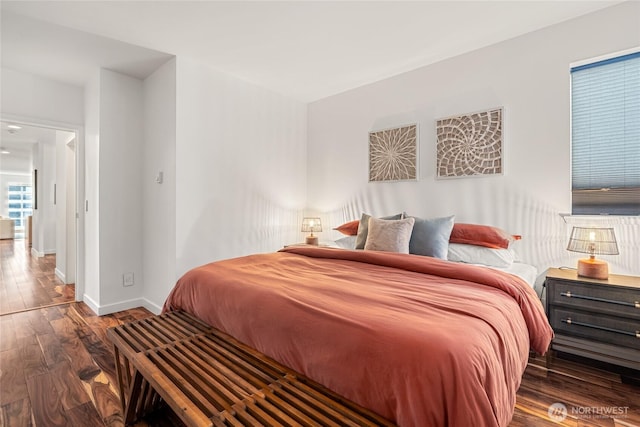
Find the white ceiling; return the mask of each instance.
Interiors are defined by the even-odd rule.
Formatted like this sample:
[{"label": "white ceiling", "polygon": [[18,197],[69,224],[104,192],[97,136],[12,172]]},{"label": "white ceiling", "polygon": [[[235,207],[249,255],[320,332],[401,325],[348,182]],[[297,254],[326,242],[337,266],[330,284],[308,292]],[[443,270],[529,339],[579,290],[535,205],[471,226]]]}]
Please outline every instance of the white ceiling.
[{"label": "white ceiling", "polygon": [[8,125],[16,125],[16,123],[4,121],[0,121],[0,172],[9,172],[30,173],[33,150],[33,146],[38,143],[54,144],[56,140],[56,131],[52,129],[40,127],[30,126],[20,124],[21,129],[9,129]]},{"label": "white ceiling", "polygon": [[303,101],[308,102],[379,80],[588,13],[621,2],[617,1],[384,1],[256,1],[4,1],[1,5],[2,17],[2,66],[39,74],[78,85],[84,84],[91,69],[100,66],[143,78],[173,55],[191,57],[214,68]]}]

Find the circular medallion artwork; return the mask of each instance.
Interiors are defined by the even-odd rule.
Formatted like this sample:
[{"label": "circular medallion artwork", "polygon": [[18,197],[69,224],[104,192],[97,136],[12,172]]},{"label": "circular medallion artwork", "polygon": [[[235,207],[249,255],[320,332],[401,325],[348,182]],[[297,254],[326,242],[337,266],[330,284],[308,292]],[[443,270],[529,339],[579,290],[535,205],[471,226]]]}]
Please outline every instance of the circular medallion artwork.
[{"label": "circular medallion artwork", "polygon": [[437,134],[437,174],[439,178],[492,175],[503,173],[502,156],[502,108],[437,120],[436,128]]},{"label": "circular medallion artwork", "polygon": [[390,181],[413,180],[417,180],[417,124],[374,132],[369,133],[369,181]]}]

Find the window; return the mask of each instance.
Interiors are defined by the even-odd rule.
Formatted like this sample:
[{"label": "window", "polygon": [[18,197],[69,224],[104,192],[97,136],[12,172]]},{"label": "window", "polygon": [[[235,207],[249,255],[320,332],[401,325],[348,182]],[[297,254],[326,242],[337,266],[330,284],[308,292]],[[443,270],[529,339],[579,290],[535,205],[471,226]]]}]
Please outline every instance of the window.
[{"label": "window", "polygon": [[574,67],[571,70],[572,161],[572,214],[585,214],[640,215],[640,51]]},{"label": "window", "polygon": [[15,238],[24,238],[25,236],[26,217],[32,214],[32,204],[31,200],[32,196],[32,186],[19,184],[10,183],[8,187],[9,211],[9,218],[14,219],[15,221]]}]

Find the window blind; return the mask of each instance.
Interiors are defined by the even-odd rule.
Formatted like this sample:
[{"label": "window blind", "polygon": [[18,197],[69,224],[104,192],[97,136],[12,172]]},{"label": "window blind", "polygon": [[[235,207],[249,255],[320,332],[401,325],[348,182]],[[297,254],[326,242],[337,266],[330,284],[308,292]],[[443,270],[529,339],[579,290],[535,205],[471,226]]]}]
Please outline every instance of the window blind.
[{"label": "window blind", "polygon": [[572,214],[585,214],[640,215],[640,52],[630,54],[571,68],[572,160]]}]

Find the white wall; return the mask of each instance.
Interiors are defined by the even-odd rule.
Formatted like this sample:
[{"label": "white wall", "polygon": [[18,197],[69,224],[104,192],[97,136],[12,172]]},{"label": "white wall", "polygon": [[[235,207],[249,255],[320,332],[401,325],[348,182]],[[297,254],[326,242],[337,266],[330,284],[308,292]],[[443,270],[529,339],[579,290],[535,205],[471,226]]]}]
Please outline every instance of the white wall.
[{"label": "white wall", "polygon": [[[93,76],[85,88],[85,153],[84,190],[86,199],[85,226],[85,290],[84,299],[97,314],[104,314],[142,305],[142,295],[144,285],[142,267],[142,234],[143,104],[143,86],[140,80],[101,68]],[[124,273],[134,273],[134,286],[123,286]]]},{"label": "white wall", "polygon": [[57,82],[52,80],[2,67],[0,71],[0,86],[1,90],[0,109],[2,115],[8,114],[12,116],[16,116],[73,124],[82,124],[84,115],[83,98],[83,88]]},{"label": "white wall", "polygon": [[65,156],[66,144],[69,139],[69,135],[74,135],[61,131],[56,131],[55,159],[56,163],[56,168],[55,183],[56,187],[55,196],[55,219],[56,223],[55,227],[56,237],[56,263],[55,274],[61,281],[66,282],[65,271],[66,273],[66,213],[67,209],[66,204],[66,154]]},{"label": "white wall", "polygon": [[[67,239],[67,233],[68,223],[67,212],[69,212],[69,216],[73,217],[73,209],[68,210],[67,195],[67,188],[69,184],[69,180],[75,180],[74,167],[74,157],[68,158],[68,153],[69,149],[67,144],[75,138],[75,134],[70,132],[57,130],[55,132],[55,160],[56,164],[55,175],[55,219],[56,263],[55,273],[58,278],[65,283],[74,283],[73,273],[67,278],[69,260],[68,253],[68,244],[74,244]],[[74,194],[69,192],[69,197],[73,200]]]},{"label": "white wall", "polygon": [[[84,88],[62,83],[41,77],[5,68],[1,68],[0,73],[0,114],[5,118],[24,120],[27,124],[61,126],[81,130],[84,119],[85,105]],[[76,145],[82,160],[83,152],[83,135],[79,135]],[[76,290],[80,292],[79,298],[82,298],[84,282],[80,281],[76,286]],[[84,164],[78,171],[80,179],[83,179]],[[83,226],[84,216],[80,210],[79,224]],[[78,268],[83,270],[83,264],[79,263]],[[78,192],[82,193],[83,182]]]},{"label": "white wall", "polygon": [[76,269],[77,265],[76,260],[77,256],[76,203],[77,194],[76,189],[76,158],[77,138],[74,134],[74,139],[67,144],[65,148],[66,184],[65,188],[66,212],[65,222],[66,258],[65,269],[64,274],[66,283],[76,283]]},{"label": "white wall", "polygon": [[99,222],[100,218],[99,181],[100,166],[99,161],[100,137],[100,92],[101,74],[97,69],[85,87],[85,114],[85,120],[84,124],[85,134],[84,157],[84,200],[81,208],[84,213],[84,279],[85,287],[82,299],[89,304],[94,311],[98,311],[100,304],[100,247]]},{"label": "white wall", "polygon": [[176,269],[178,276],[192,267],[216,260],[263,251],[272,251],[299,239],[300,213],[305,205],[306,185],[306,105],[208,68],[189,59],[179,57],[177,61],[176,111]]},{"label": "white wall", "polygon": [[56,253],[56,207],[54,203],[54,193],[53,188],[56,178],[56,154],[55,133],[51,132],[52,141],[39,141],[33,148],[33,168],[38,171],[37,180],[37,210],[36,207],[36,194],[34,188],[34,205],[32,225],[32,247],[31,251],[34,256],[41,257],[47,254],[52,254]]},{"label": "white wall", "polygon": [[[123,302],[130,301],[137,301],[142,295],[144,279],[142,272],[142,220],[143,114],[142,81],[131,77],[103,69],[100,73],[99,175],[99,205],[93,209],[99,209],[99,249],[100,271],[99,276],[101,313],[118,309]],[[128,287],[123,287],[123,277],[124,273],[134,273],[135,285]]]},{"label": "white wall", "polygon": [[[626,49],[640,45],[640,2],[628,2],[623,4],[341,94],[312,103],[309,107],[308,168],[308,207],[323,214],[329,229],[345,221],[358,218],[363,211],[377,215],[392,214],[403,210],[416,216],[433,217],[455,214],[457,221],[491,224],[524,236],[520,250],[525,260],[536,265],[541,271],[549,266],[574,265],[577,258],[565,252],[567,225],[558,214],[570,212],[570,160],[569,67],[572,62]],[[505,176],[443,180],[435,180],[435,120],[442,117],[497,107],[505,108]],[[418,122],[420,137],[420,178],[418,182],[384,183],[368,183],[368,131]],[[610,258],[612,272],[640,274],[638,220],[630,220],[632,224],[619,227],[621,249],[626,255]],[[334,231],[320,236],[340,237]]]},{"label": "white wall", "polygon": [[[296,240],[305,200],[306,180],[306,105],[212,70],[188,59],[176,59],[166,64],[143,82],[102,69],[85,89],[86,97],[86,189],[89,211],[86,216],[87,231],[86,300],[100,314],[143,304],[157,313],[179,276],[190,268],[213,260],[262,251],[272,251]],[[122,275],[133,271],[136,284],[132,287],[122,287]],[[156,183],[154,179],[162,170],[163,184]]]},{"label": "white wall", "polygon": [[[176,168],[175,164],[176,142],[176,60],[172,59],[144,80],[144,122],[145,130],[142,183],[143,195],[142,251],[143,265],[145,306],[155,312],[160,310],[165,298],[176,282]],[[163,172],[163,181],[159,184],[154,181],[159,172]]]},{"label": "white wall", "polygon": [[[26,174],[31,175],[32,163],[30,152],[22,152],[16,155],[12,152],[10,155],[0,155],[0,171],[4,174],[22,175]],[[2,140],[0,140],[0,144],[2,144]]]}]

